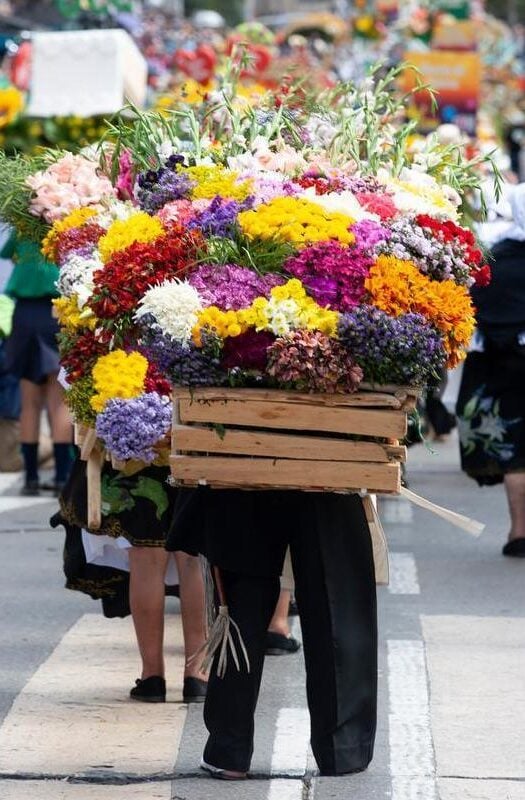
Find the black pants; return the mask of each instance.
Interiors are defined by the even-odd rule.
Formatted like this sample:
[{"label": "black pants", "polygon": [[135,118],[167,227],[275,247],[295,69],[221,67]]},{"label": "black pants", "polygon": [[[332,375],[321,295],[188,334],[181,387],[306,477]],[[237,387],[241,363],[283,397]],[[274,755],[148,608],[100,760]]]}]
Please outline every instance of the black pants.
[{"label": "black pants", "polygon": [[[311,744],[321,774],[334,775],[365,768],[372,758],[376,724],[377,670],[377,635],[375,581],[369,532],[360,497],[341,498],[346,514],[346,524],[341,524],[341,505],[333,495],[333,502],[311,505],[308,523],[300,526],[289,537],[296,586],[295,590],[301,621],[307,678],[307,695],[311,721]],[[221,569],[224,591],[232,619],[239,625],[249,655],[251,670],[238,672],[230,657],[225,678],[219,678],[213,668],[210,678],[204,712],[205,723],[210,734],[204,753],[204,760],[213,766],[236,771],[248,771],[253,750],[254,716],[263,669],[266,632],[277,602],[280,586],[278,577],[256,577]]]}]

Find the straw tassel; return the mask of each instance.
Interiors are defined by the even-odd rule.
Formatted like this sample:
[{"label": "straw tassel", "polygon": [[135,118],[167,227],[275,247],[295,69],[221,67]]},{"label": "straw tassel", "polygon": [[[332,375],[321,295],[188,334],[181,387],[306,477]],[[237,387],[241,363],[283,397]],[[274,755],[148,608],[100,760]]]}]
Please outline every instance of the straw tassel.
[{"label": "straw tassel", "polygon": [[[237,647],[246,665],[247,672],[250,672],[250,664],[248,655],[239,626],[230,616],[228,607],[226,603],[222,579],[218,567],[213,567],[213,579],[210,565],[206,562],[205,576],[206,604],[209,630],[207,640],[198,651],[189,658],[187,663],[190,664],[202,655],[204,656],[200,669],[203,674],[209,670],[217,653],[219,653],[217,664],[217,674],[221,679],[225,676],[227,667],[229,650],[238,672],[241,670],[241,661]],[[214,589],[216,589],[219,600],[218,613],[215,613],[214,598]],[[238,645],[236,645],[233,634],[237,635]]]}]

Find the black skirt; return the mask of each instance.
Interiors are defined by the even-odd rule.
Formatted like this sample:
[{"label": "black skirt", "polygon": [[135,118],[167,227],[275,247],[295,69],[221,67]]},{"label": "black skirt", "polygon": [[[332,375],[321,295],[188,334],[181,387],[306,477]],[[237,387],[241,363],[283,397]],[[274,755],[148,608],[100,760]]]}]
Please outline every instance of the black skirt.
[{"label": "black skirt", "polygon": [[5,366],[6,370],[20,379],[25,379],[37,384],[43,384],[50,375],[58,373],[59,369],[59,359],[57,337],[59,330],[58,322],[52,315],[52,301],[50,297],[35,299],[18,299],[14,310],[12,332],[6,342],[5,355]]},{"label": "black skirt", "polygon": [[357,494],[343,494],[281,490],[254,491],[211,489],[207,486],[196,489],[179,490],[174,512],[173,522],[169,531],[166,546],[169,551],[181,550],[193,555],[202,554],[213,564],[228,571],[261,577],[281,576],[286,550],[294,538],[315,527],[329,539],[333,531],[347,530],[350,537],[353,516],[362,502]]},{"label": "black skirt", "polygon": [[493,485],[502,482],[506,473],[525,470],[525,347],[517,344],[505,348],[488,344],[485,352],[469,352],[465,363],[456,411],[458,418],[462,470],[481,485]]},{"label": "black skirt", "polygon": [[90,530],[87,525],[87,496],[86,463],[79,459],[75,464],[65,488],[60,498],[61,517],[71,525],[86,529],[95,534],[108,535],[116,538],[123,535],[133,546],[146,547],[164,547],[169,525],[173,517],[176,490],[167,483],[169,468],[165,467],[149,466],[131,475],[116,471],[108,464],[103,466],[101,482],[102,506],[102,523],[98,530]]}]

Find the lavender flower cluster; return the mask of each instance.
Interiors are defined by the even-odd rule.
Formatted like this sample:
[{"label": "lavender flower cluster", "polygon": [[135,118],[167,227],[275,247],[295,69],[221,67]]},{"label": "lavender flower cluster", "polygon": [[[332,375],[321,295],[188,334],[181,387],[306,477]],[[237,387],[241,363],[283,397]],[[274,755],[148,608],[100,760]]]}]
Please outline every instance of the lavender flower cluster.
[{"label": "lavender flower cluster", "polygon": [[182,156],[173,155],[169,158],[164,166],[157,170],[149,170],[138,175],[136,198],[141,209],[149,213],[154,213],[162,208],[166,203],[175,200],[188,198],[194,183],[184,171],[177,171],[178,166],[183,160]]},{"label": "lavender flower cluster", "polygon": [[453,280],[458,284],[469,287],[473,282],[470,276],[470,269],[452,243],[441,241],[426,234],[416,221],[411,219],[402,218],[393,222],[390,227],[391,235],[387,241],[379,245],[379,252],[390,255],[402,260],[410,260],[419,268],[422,273],[435,280]]},{"label": "lavender flower cluster", "polygon": [[125,400],[116,398],[109,400],[103,412],[97,416],[96,427],[97,436],[103,441],[107,449],[118,458],[124,460],[134,459],[149,463],[153,462],[157,454],[154,447],[170,430],[172,414],[171,403],[154,392],[143,394],[133,399]]},{"label": "lavender flower cluster", "polygon": [[343,315],[340,320],[338,333],[340,342],[344,345],[363,369],[365,381],[376,383],[396,383],[408,385],[425,385],[431,377],[437,377],[444,366],[447,358],[440,333],[428,324],[427,320],[420,314],[408,313],[395,318],[372,306],[362,305]]},{"label": "lavender flower cluster", "polygon": [[248,210],[252,207],[253,201],[250,197],[241,203],[233,200],[226,200],[217,195],[212,201],[208,208],[196,215],[194,219],[190,221],[188,227],[191,229],[199,229],[207,237],[215,236],[220,237],[231,237],[235,231],[237,217],[240,211]]},{"label": "lavender flower cluster", "polygon": [[284,277],[273,273],[269,273],[262,276],[250,269],[231,264],[221,265],[203,264],[195,269],[189,277],[189,283],[197,290],[205,305],[215,305],[223,310],[237,310],[249,307],[256,297],[269,297],[271,289],[275,286],[285,282]]}]

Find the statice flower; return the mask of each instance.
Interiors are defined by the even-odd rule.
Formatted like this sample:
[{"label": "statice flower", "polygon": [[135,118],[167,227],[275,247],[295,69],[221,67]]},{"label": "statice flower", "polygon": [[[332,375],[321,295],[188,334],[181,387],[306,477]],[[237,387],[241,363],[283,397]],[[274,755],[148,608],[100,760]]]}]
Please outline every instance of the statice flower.
[{"label": "statice flower", "polygon": [[237,216],[240,211],[249,210],[252,206],[252,199],[248,198],[241,203],[234,200],[226,200],[219,196],[216,196],[206,209],[195,215],[193,219],[189,221],[188,227],[191,229],[200,229],[205,236],[230,237],[235,231]]},{"label": "statice flower", "polygon": [[401,260],[408,260],[415,264],[422,273],[435,280],[452,280],[461,285],[470,286],[473,281],[470,274],[470,268],[464,259],[462,251],[451,242],[442,241],[418,225],[416,219],[404,217],[394,221],[390,226],[391,237],[379,247],[380,252],[388,255],[392,255]]},{"label": "statice flower", "polygon": [[110,399],[102,412],[97,416],[96,427],[97,435],[111,454],[122,460],[132,459],[142,461],[148,464],[154,461],[157,454],[155,447],[170,431],[172,416],[172,406],[168,399],[153,393],[145,393],[131,400]]},{"label": "statice flower", "polygon": [[296,330],[278,338],[268,349],[268,374],[274,378],[280,387],[307,392],[333,393],[338,392],[348,393],[356,390],[363,377],[363,372],[345,347],[336,340],[319,331],[305,330]]},{"label": "statice flower", "polygon": [[135,321],[154,328],[168,335],[181,344],[187,344],[190,340],[193,328],[198,320],[198,312],[204,308],[198,291],[186,281],[171,279],[148,289],[139,302],[139,307],[134,316]]},{"label": "statice flower", "polygon": [[258,297],[269,297],[272,288],[286,281],[283,277],[269,272],[263,276],[249,269],[232,264],[221,265],[203,264],[195,269],[188,278],[188,283],[196,289],[204,306],[216,306],[222,310],[237,310],[248,307]]},{"label": "statice flower", "polygon": [[437,377],[447,360],[442,336],[421,314],[409,313],[393,317],[372,306],[363,305],[341,316],[338,329],[339,339],[363,370],[365,381],[382,384],[391,383],[405,385],[424,385],[433,377]]}]

